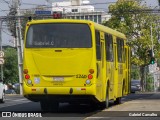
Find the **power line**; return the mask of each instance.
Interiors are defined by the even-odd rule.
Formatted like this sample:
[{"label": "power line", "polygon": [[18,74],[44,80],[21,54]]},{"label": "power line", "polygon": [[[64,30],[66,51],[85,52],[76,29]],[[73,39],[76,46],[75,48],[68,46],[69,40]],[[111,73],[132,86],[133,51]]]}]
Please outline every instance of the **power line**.
[{"label": "power line", "polygon": [[2,32],[10,36],[12,36],[12,35],[8,33],[2,29]]},{"label": "power line", "polygon": [[[103,2],[101,3],[100,1],[99,3],[81,4],[81,5],[68,5],[68,7],[71,7],[71,6],[86,6],[86,5],[99,5],[100,4],[101,5],[101,4],[112,4],[112,3],[116,3],[116,2]],[[39,6],[47,6],[47,5],[42,5],[42,4],[34,4],[34,3],[24,3],[24,2],[21,2],[21,4],[24,4],[24,5],[39,5]],[[58,6],[58,7],[64,7],[64,6]],[[66,7],[66,6],[65,7]]]},{"label": "power line", "polygon": [[9,5],[9,1],[3,0],[3,1]]},{"label": "power line", "polygon": [[4,11],[4,10],[0,8],[0,11],[6,13],[4,14],[8,14],[8,13]]},{"label": "power line", "polygon": [[41,6],[45,6],[47,5],[39,4],[27,3],[22,3],[24,2],[20,3],[23,5],[36,5]]},{"label": "power line", "polygon": [[[84,6],[93,5],[97,5],[108,4],[117,3],[115,2],[101,2],[103,3],[99,2],[101,3],[93,3],[89,4],[75,5],[61,6],[57,6],[60,7],[71,7],[74,6],[72,7],[78,6],[76,7],[80,6]],[[23,2],[20,4],[25,5],[32,5],[43,6],[43,8],[49,8],[47,9],[52,8],[54,7],[40,4],[27,3],[23,3]],[[30,10],[34,10],[39,9],[37,8],[29,8],[31,9]],[[29,9],[20,9],[20,11],[27,10],[29,10]],[[5,0],[2,1],[4,1],[9,5],[9,2]],[[9,10],[1,10],[4,11],[11,11]],[[9,7],[9,8],[10,8],[11,7]],[[96,8],[95,7],[95,9],[96,9]],[[102,7],[102,9],[103,9],[103,8]]]}]

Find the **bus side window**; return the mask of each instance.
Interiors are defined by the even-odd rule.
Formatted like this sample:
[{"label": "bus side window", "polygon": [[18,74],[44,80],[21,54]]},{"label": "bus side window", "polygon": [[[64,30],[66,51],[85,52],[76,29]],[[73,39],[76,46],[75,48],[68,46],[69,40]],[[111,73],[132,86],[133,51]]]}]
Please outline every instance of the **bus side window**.
[{"label": "bus side window", "polygon": [[101,52],[100,39],[100,32],[96,30],[95,32],[96,44],[96,52],[97,60],[101,60]]},{"label": "bus side window", "polygon": [[127,48],[124,48],[124,61],[126,64],[127,58]]},{"label": "bus side window", "polygon": [[105,40],[106,54],[106,60],[109,61],[114,61],[114,57],[113,54],[114,56],[113,51],[113,40],[112,35],[106,34],[105,35]]},{"label": "bus side window", "polygon": [[123,61],[124,47],[124,40],[120,38],[117,38],[117,50],[118,58],[118,62],[123,63],[121,62],[125,62]]}]

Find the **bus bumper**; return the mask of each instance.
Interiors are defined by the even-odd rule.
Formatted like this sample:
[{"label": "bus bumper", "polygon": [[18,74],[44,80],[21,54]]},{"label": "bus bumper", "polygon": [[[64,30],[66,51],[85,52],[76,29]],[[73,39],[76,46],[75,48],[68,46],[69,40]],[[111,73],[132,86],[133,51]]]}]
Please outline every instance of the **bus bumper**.
[{"label": "bus bumper", "polygon": [[78,100],[76,99],[80,100],[83,99],[81,100],[86,100],[94,98],[94,97],[96,94],[95,87],[97,86],[93,85],[92,85],[88,87],[30,87],[25,84],[23,84],[23,93],[24,97],[25,97],[32,101],[39,101],[43,100],[47,98],[52,99],[58,101],[67,101]]}]

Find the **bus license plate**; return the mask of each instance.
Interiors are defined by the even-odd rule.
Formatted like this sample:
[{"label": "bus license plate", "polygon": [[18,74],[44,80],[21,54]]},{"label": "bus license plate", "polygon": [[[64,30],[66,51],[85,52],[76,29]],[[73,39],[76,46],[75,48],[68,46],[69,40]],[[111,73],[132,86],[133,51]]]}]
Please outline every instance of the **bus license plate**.
[{"label": "bus license plate", "polygon": [[56,82],[63,82],[64,81],[64,77],[53,77],[53,80]]}]

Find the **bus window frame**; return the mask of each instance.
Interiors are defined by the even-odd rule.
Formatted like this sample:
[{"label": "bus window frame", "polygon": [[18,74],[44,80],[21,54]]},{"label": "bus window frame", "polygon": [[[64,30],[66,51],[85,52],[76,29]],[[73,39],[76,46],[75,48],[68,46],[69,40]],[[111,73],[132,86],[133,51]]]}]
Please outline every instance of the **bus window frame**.
[{"label": "bus window frame", "polygon": [[[62,49],[60,48],[65,49],[65,48],[68,49],[68,48],[71,49],[69,48],[76,49],[84,49],[82,48],[86,49],[94,47],[93,46],[92,38],[93,40],[92,35],[92,30],[88,24],[84,23],[67,23],[69,22],[60,23],[56,22],[58,23],[45,23],[31,24],[30,27],[27,29],[25,41],[25,48],[34,48],[32,49],[37,48],[43,49],[41,48],[45,49],[52,48],[57,48],[55,49],[59,48]],[[88,28],[90,35],[90,46],[86,47],[50,47],[52,46],[45,47],[47,46],[43,47],[43,45],[36,46],[32,45],[27,45],[27,39],[28,41],[27,37],[28,39],[28,33],[31,28],[30,28],[33,24],[34,27],[34,25],[38,25],[39,24],[41,25],[44,24],[42,25],[47,24],[83,24],[88,26]]]},{"label": "bus window frame", "polygon": [[101,55],[101,46],[100,35],[100,31],[99,30],[95,30],[95,36],[96,50],[96,58],[97,60],[101,60],[102,56]]},{"label": "bus window frame", "polygon": [[118,37],[116,38],[117,48],[117,52],[118,62],[120,63],[124,63],[124,39]]},{"label": "bus window frame", "polygon": [[[113,62],[114,60],[114,56],[113,43],[113,36],[111,34],[105,33],[105,47],[106,57],[106,61],[108,61]],[[108,48],[109,48],[109,49],[108,50]]]}]

